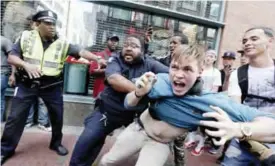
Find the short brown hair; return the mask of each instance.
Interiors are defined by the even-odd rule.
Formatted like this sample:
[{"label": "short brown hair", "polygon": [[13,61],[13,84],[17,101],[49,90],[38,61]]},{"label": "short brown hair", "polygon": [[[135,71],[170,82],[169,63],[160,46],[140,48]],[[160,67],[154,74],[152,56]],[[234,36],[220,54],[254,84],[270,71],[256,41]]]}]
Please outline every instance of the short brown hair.
[{"label": "short brown hair", "polygon": [[196,44],[191,44],[193,45],[186,46],[182,45],[177,47],[173,53],[171,61],[180,61],[178,60],[182,57],[189,57],[197,60],[200,68],[203,66],[205,54],[205,50],[203,46]]},{"label": "short brown hair", "polygon": [[273,36],[274,38],[274,33],[273,29],[272,29],[268,27],[260,26],[256,26],[258,27],[254,27],[249,29],[244,33],[251,31],[252,30],[260,29],[264,31],[265,35],[272,38]]}]

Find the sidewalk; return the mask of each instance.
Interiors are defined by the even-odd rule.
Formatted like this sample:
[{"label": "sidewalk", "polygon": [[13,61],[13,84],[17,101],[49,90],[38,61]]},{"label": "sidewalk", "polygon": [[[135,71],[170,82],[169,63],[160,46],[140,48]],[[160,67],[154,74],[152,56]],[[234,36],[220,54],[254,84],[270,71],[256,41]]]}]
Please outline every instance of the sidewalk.
[{"label": "sidewalk", "polygon": [[[81,127],[64,126],[63,131],[63,145],[68,148],[70,153],[66,156],[60,156],[55,153],[48,148],[51,136],[51,133],[45,132],[40,130],[35,126],[31,127],[33,128],[25,129],[24,133],[16,150],[16,154],[3,165],[6,166],[68,166],[73,147],[75,143],[83,128]],[[206,153],[199,157],[194,157],[187,153],[187,166],[216,166],[215,161],[216,157],[214,157],[210,154]],[[108,150],[114,141],[116,137],[120,131],[118,129],[112,137],[108,137],[99,157]],[[135,162],[135,158],[133,157],[122,166],[133,166]],[[172,155],[166,165],[167,166],[173,166]],[[1,124],[1,129],[3,129],[3,124]]]}]

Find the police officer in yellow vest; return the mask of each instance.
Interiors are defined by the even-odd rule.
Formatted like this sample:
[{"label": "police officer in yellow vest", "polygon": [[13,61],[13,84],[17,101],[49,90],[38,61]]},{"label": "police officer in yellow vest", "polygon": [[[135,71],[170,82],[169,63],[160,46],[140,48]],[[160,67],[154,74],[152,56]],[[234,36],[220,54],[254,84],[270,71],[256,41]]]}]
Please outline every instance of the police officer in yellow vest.
[{"label": "police officer in yellow vest", "polygon": [[74,56],[76,58],[83,58],[96,61],[102,66],[106,65],[106,61],[89,52],[74,45],[69,44],[65,41],[58,38],[56,34],[56,25],[57,15],[51,11],[47,10],[45,11],[40,11],[33,16],[33,19],[36,23],[36,29],[31,31],[24,31],[20,39],[15,43],[11,52],[8,58],[8,62],[13,65],[15,65],[20,73],[17,79],[17,86],[15,90],[11,108],[11,112],[6,123],[1,140],[1,164],[2,164],[13,155],[23,132],[25,123],[31,106],[37,97],[41,97],[48,109],[52,127],[52,137],[49,148],[62,156],[68,154],[68,150],[61,144],[62,140],[63,110],[62,83],[62,73],[64,61],[68,55]]}]

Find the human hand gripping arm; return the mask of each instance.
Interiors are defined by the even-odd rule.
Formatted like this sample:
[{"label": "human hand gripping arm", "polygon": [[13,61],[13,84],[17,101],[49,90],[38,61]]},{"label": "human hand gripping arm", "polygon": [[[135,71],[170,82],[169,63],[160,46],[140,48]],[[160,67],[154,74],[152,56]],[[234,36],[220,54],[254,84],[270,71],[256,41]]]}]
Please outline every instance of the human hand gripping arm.
[{"label": "human hand gripping arm", "polygon": [[153,86],[156,81],[156,75],[154,73],[150,72],[147,72],[144,74],[136,81],[135,86],[135,90],[127,94],[127,95],[125,99],[125,105],[129,107],[133,107],[137,105],[142,98],[144,96],[148,93],[149,93]]},{"label": "human hand gripping arm", "polygon": [[252,122],[233,122],[229,117],[223,110],[218,107],[211,106],[211,107],[214,111],[214,112],[203,113],[203,117],[208,118],[213,118],[217,120],[218,121],[200,121],[200,125],[204,125],[203,126],[216,128],[219,130],[215,131],[212,131],[208,130],[204,131],[209,135],[213,137],[218,137],[222,138],[218,141],[214,139],[214,141],[213,139],[215,145],[223,145],[227,140],[231,140],[233,138],[237,138],[241,139],[245,136],[244,135],[243,129],[248,127],[252,134],[249,139],[262,142],[275,142],[275,132],[274,128],[275,124],[275,119],[263,116],[255,118]]},{"label": "human hand gripping arm", "polygon": [[228,66],[226,66],[224,70],[225,74],[224,82],[222,86],[222,91],[227,91],[229,86],[229,82],[230,76],[232,72],[234,69],[232,69],[230,65]]},{"label": "human hand gripping arm", "polygon": [[21,67],[25,69],[28,74],[30,79],[34,78],[38,78],[42,76],[42,72],[37,66],[26,62],[21,59],[17,56],[15,55],[9,54],[8,59],[8,63],[17,67]]},{"label": "human hand gripping arm", "polygon": [[107,61],[99,56],[96,55],[84,49],[81,49],[78,54],[80,55],[78,56],[82,56],[81,57],[91,61],[91,60],[94,61],[95,61],[99,64],[98,69],[103,68],[105,68],[107,64]]},{"label": "human hand gripping arm", "polygon": [[16,67],[13,65],[11,65],[12,69],[11,75],[10,75],[9,79],[8,83],[9,81],[9,86],[12,86],[10,87],[15,86],[16,82],[15,75],[16,71]]}]

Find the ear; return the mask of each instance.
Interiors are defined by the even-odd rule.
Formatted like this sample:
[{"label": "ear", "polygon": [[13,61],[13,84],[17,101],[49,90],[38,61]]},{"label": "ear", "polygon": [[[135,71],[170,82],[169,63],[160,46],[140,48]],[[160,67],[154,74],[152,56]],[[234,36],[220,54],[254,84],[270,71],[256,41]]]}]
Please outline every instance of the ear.
[{"label": "ear", "polygon": [[272,47],[272,45],[274,41],[274,37],[270,37],[268,40],[268,44],[266,46],[267,49],[271,47]]},{"label": "ear", "polygon": [[203,70],[202,66],[201,68],[200,66],[199,72],[199,76],[197,77],[201,77]]},{"label": "ear", "polygon": [[270,42],[268,43],[273,43],[274,41],[274,37],[270,37],[268,41]]},{"label": "ear", "polygon": [[35,26],[39,26],[40,24],[40,22],[35,22]]}]

